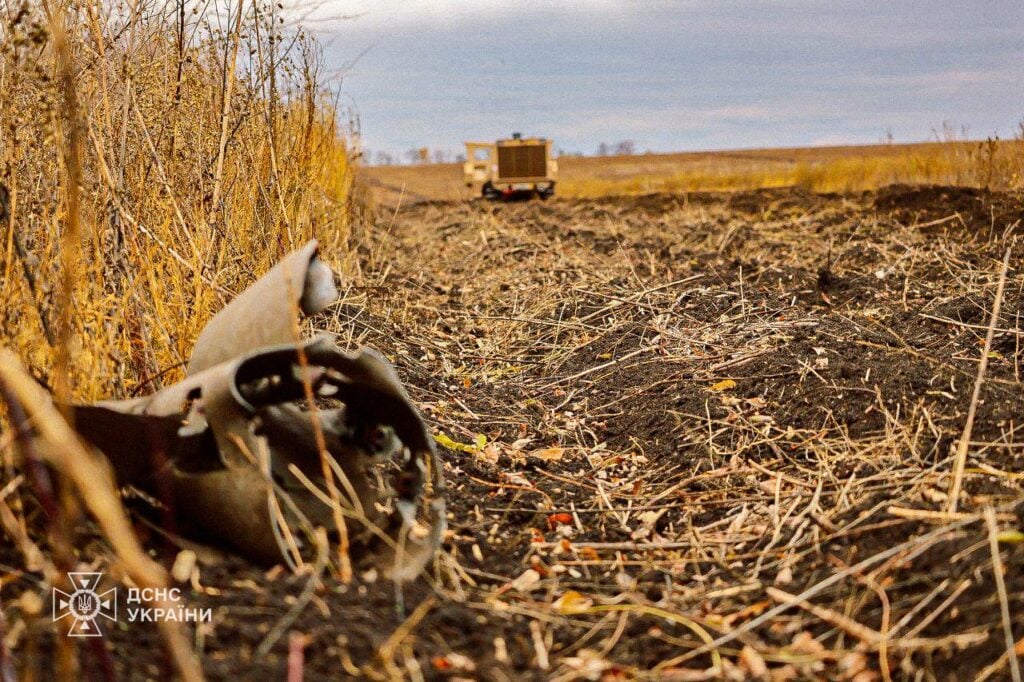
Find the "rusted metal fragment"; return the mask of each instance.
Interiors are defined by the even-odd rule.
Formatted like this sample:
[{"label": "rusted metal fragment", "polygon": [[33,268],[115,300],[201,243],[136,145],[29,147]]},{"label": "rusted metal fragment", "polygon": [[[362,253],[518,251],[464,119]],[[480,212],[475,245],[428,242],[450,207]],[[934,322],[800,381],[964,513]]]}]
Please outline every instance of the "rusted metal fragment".
[{"label": "rusted metal fragment", "polygon": [[332,270],[318,258],[318,243],[313,239],[303,247],[287,255],[262,277],[232,301],[207,323],[196,342],[188,367],[188,373],[193,374],[255,349],[296,341],[294,326],[297,314],[311,315],[324,309],[337,299],[338,292],[334,285]]},{"label": "rusted metal fragment", "polygon": [[[354,561],[375,564],[397,579],[413,579],[433,556],[445,528],[443,481],[433,439],[388,360],[370,348],[346,354],[325,338],[295,343],[293,315],[323,310],[337,295],[331,271],[316,256],[315,241],[291,254],[214,317],[201,334],[185,379],[146,397],[75,407],[75,421],[79,432],[109,458],[121,485],[130,485],[164,504],[180,527],[167,530],[222,546],[264,564],[291,560],[290,547],[310,556],[314,526],[334,527],[318,440],[321,436],[340,494]],[[312,412],[304,401],[307,381],[321,407]],[[428,481],[433,499],[427,511],[420,502]],[[380,472],[391,474],[386,491],[377,488]]]}]

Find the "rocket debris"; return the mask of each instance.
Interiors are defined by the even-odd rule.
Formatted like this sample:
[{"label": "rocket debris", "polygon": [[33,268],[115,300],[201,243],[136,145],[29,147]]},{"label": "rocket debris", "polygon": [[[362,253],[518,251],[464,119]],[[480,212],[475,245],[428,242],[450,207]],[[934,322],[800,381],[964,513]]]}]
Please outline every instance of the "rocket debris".
[{"label": "rocket debris", "polygon": [[[336,480],[353,562],[374,565],[398,580],[414,579],[432,557],[445,529],[444,483],[434,440],[388,361],[379,352],[365,347],[354,354],[341,351],[327,338],[296,342],[296,315],[317,313],[338,299],[331,269],[318,258],[315,240],[286,257],[215,316],[200,333],[183,381],[141,398],[74,406],[76,430],[109,458],[120,486],[132,486],[165,505],[178,527],[169,530],[228,549],[260,563],[295,562],[294,553],[311,557],[315,527],[334,528],[332,502],[324,479],[323,454]],[[315,411],[305,401],[307,382],[317,399]],[[390,473],[390,485],[381,490],[382,474]],[[427,486],[431,499],[429,506],[423,500]]]}]

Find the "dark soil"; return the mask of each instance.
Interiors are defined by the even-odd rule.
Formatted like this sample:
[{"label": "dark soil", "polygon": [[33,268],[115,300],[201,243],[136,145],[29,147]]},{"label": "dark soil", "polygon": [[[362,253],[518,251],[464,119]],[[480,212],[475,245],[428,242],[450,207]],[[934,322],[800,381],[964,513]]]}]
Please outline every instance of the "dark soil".
[{"label": "dark soil", "polygon": [[[885,659],[842,627],[805,609],[791,608],[719,647],[723,667],[706,678],[754,679],[761,659],[776,679],[877,679],[884,662],[893,679],[970,679],[1006,652],[985,523],[975,519],[932,540],[928,535],[952,520],[916,520],[890,506],[940,513],[946,506],[953,452],[964,428],[1004,251],[1021,229],[1022,197],[957,188],[892,187],[871,195],[820,196],[794,190],[498,204],[479,202],[417,205],[362,231],[353,252],[362,254],[349,299],[317,327],[384,351],[437,432],[466,445],[483,433],[490,446],[477,452],[445,451],[451,533],[430,578],[404,588],[400,606],[392,584],[366,575],[347,587],[330,577],[264,658],[252,653],[299,596],[309,577],[258,569],[234,559],[200,569],[201,590],[183,585],[188,605],[213,609],[214,622],[195,633],[204,668],[210,679],[283,679],[290,638],[305,636],[303,667],[308,680],[350,676],[500,679],[619,679],[659,672],[668,679],[695,679],[716,661],[707,653],[676,661],[702,645],[689,621],[715,638],[742,627],[774,605],[770,587],[795,595],[878,553],[906,544],[893,558],[850,572],[808,601],[878,632],[895,628]],[[1019,244],[1010,266],[974,425],[960,511],[971,515],[993,504],[1002,531],[1024,530],[1024,386],[1021,382],[1023,284]],[[49,608],[24,632],[20,593],[45,591],[11,544],[0,547],[4,611],[17,660],[52,670]],[[155,628],[122,624],[104,639],[120,675],[132,679],[164,677],[168,670]],[[1024,542],[1002,544],[1014,640],[1024,639]],[[98,570],[112,571],[95,541],[78,558]],[[418,621],[380,651],[412,613]],[[1009,678],[1004,665],[990,679]]]}]

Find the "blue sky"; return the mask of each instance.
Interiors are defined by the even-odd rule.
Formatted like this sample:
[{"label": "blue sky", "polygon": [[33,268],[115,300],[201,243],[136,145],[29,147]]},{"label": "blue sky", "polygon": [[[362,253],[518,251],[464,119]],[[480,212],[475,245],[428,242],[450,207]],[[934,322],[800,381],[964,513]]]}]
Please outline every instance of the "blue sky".
[{"label": "blue sky", "polygon": [[358,15],[354,18],[317,23],[329,67],[343,72],[343,101],[358,110],[365,147],[397,153],[419,145],[458,151],[464,139],[494,139],[515,131],[552,137],[560,149],[593,153],[599,143],[633,139],[640,150],[664,151],[878,142],[890,130],[897,141],[925,140],[946,121],[967,127],[972,137],[1009,136],[1024,115],[1024,0],[947,1],[673,0],[560,0],[458,2],[451,0],[331,0],[319,10],[322,16]]}]

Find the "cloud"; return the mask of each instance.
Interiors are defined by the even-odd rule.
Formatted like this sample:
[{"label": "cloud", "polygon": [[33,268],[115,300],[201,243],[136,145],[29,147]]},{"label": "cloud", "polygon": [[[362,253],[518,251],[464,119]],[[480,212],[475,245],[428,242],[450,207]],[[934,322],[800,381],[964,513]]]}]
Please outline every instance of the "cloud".
[{"label": "cloud", "polygon": [[285,9],[294,15],[300,14],[341,29],[340,19],[357,19],[360,27],[371,29],[381,27],[397,30],[412,28],[427,30],[466,24],[551,13],[566,15],[595,14],[629,11],[630,3],[625,0],[569,0],[520,3],[501,0],[328,0],[312,5],[302,0],[290,0]]},{"label": "cloud", "polygon": [[[845,78],[844,83],[852,87],[911,89],[933,93],[946,93],[964,88],[977,86],[986,87],[1019,83],[1021,68],[1000,67],[983,70],[977,69],[946,69],[932,72],[914,73],[866,74]],[[1023,54],[1010,61],[1016,61],[1024,58]]]},{"label": "cloud", "polygon": [[347,0],[329,6],[368,14],[330,30],[329,62],[342,64],[370,48],[346,75],[344,88],[359,109],[367,146],[396,151],[419,145],[455,149],[463,139],[506,135],[513,130],[552,136],[566,149],[594,150],[598,143],[633,138],[639,147],[663,150],[805,144],[815,141],[876,141],[890,128],[899,140],[923,139],[944,120],[962,121],[981,134],[1009,129],[1024,113],[1024,92],[1015,85],[1024,79],[1024,4],[1016,0],[991,0],[984,13],[940,0],[914,0],[909,3],[867,3],[862,0],[790,0],[678,1],[531,2],[428,0],[414,2]]}]

